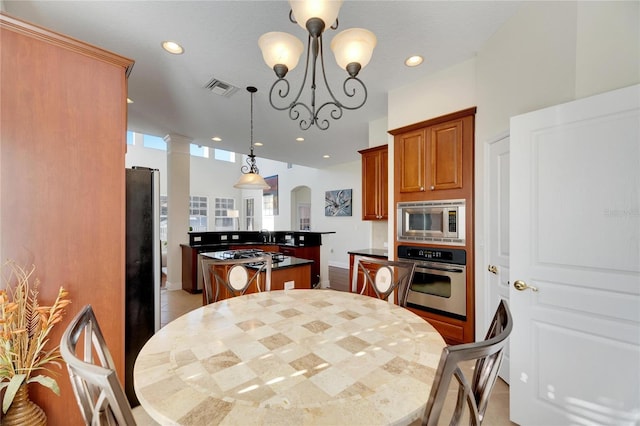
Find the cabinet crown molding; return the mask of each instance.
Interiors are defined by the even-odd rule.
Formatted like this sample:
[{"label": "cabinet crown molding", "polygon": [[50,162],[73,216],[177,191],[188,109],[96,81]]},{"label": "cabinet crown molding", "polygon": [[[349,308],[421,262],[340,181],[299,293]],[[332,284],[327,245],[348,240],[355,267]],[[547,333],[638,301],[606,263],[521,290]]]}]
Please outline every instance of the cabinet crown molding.
[{"label": "cabinet crown molding", "polygon": [[388,131],[388,133],[394,136],[400,134],[420,129],[426,127],[435,125],[464,117],[471,115],[475,115],[477,107],[473,107],[455,112],[427,120],[391,130]]}]

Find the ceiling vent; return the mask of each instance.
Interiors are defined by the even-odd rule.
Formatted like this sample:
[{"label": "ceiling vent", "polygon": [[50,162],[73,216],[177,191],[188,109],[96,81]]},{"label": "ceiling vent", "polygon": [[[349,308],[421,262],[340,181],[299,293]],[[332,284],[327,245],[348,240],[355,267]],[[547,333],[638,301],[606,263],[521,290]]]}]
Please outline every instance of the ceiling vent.
[{"label": "ceiling vent", "polygon": [[229,97],[235,93],[238,89],[238,88],[230,84],[217,79],[213,77],[204,87],[209,90],[215,94],[225,97]]}]

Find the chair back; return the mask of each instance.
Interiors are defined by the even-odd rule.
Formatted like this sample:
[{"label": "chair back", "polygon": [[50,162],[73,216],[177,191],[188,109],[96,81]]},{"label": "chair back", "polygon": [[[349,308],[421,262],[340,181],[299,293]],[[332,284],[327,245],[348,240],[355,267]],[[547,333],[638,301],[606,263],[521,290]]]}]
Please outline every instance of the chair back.
[{"label": "chair back", "polygon": [[[455,376],[458,386],[457,401],[450,425],[455,425],[459,424],[466,403],[469,413],[470,425],[481,425],[503,358],[505,345],[513,327],[513,320],[507,304],[503,299],[498,307],[486,335],[485,340],[478,342],[445,347],[442,352],[425,412],[422,421],[422,425],[434,426],[438,423],[449,388],[451,378]],[[472,381],[470,385],[461,369],[459,363],[476,359]]]},{"label": "chair back", "polygon": [[[91,305],[86,305],[71,322],[63,334],[60,344],[60,352],[67,365],[71,383],[86,426],[109,425],[135,426],[136,424],[128,401],[116,374],[113,359],[107,347]],[[82,343],[81,348],[77,348],[78,343],[82,337]],[[81,355],[77,356],[77,350],[81,350]]]},{"label": "chair back", "polygon": [[405,307],[409,288],[415,271],[415,263],[407,261],[392,261],[384,259],[355,255],[354,260],[352,282],[352,291],[357,291],[357,282],[360,271],[364,277],[364,283],[360,294],[364,294],[366,290],[367,286],[371,286],[379,299],[386,300],[397,288],[398,298],[398,305]]},{"label": "chair back", "polygon": [[[256,286],[256,292],[266,291],[270,291],[271,285],[272,257],[269,254],[256,257],[239,259],[227,259],[221,260],[202,257],[201,261],[204,286],[203,290],[205,304],[217,302],[221,296],[221,292],[224,291],[227,297],[233,297],[245,294],[252,284]],[[261,283],[261,274],[264,273],[264,283]]]}]

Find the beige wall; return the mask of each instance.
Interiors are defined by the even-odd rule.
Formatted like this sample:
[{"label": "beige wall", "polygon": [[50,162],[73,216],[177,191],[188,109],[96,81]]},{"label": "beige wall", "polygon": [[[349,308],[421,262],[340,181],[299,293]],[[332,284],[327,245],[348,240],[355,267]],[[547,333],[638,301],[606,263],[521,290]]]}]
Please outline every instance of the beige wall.
[{"label": "beige wall", "polygon": [[[479,51],[475,58],[439,72],[412,85],[391,91],[389,95],[389,128],[395,128],[473,106],[477,106],[476,125],[476,301],[479,320],[483,319],[485,302],[484,275],[486,263],[484,257],[485,226],[483,175],[484,145],[497,135],[508,131],[510,117],[560,103],[634,84],[640,83],[640,2],[609,2],[525,2],[514,16],[504,24]],[[483,324],[478,320],[478,331],[483,334]],[[392,236],[392,223],[388,233]],[[389,138],[390,148],[394,139]]]}]

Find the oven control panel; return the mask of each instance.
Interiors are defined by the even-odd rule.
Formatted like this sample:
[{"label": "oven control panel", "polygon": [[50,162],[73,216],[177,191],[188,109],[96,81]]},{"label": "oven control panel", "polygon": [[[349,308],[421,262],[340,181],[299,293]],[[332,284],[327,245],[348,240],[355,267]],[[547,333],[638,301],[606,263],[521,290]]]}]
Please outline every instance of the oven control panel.
[{"label": "oven control panel", "polygon": [[448,249],[432,248],[413,246],[400,245],[398,248],[397,258],[402,259],[421,260],[446,263],[462,265],[466,265],[466,251],[462,249]]}]

